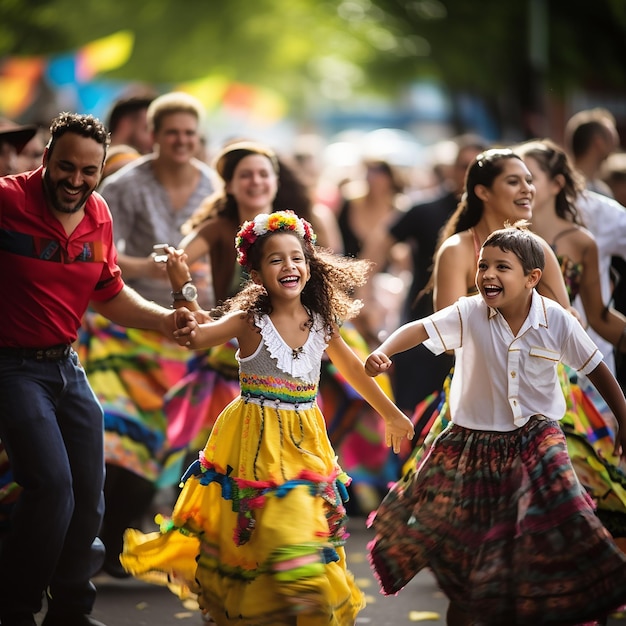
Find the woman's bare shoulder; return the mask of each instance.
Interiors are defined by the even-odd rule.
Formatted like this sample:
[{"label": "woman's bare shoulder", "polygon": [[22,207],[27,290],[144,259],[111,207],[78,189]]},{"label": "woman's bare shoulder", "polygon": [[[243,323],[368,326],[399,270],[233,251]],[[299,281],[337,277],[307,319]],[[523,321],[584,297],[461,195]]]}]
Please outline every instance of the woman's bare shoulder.
[{"label": "woman's bare shoulder", "polygon": [[474,260],[474,247],[472,234],[468,231],[462,231],[462,232],[454,234],[443,241],[438,251],[438,256],[448,258],[460,258],[468,256],[468,251],[472,253],[470,259]]}]

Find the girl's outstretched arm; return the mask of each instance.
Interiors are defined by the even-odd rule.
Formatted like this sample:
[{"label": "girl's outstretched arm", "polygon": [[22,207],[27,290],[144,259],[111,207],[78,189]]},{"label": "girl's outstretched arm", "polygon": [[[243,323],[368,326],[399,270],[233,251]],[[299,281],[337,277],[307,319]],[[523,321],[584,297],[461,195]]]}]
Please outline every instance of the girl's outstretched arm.
[{"label": "girl's outstretched arm", "polygon": [[596,388],[611,410],[617,421],[619,429],[615,439],[615,447],[614,451],[616,455],[626,458],[626,401],[624,397],[624,393],[611,372],[604,362],[601,362],[594,370],[586,375]]},{"label": "girl's outstretched arm", "polygon": [[327,353],[333,363],[345,378],[382,417],[385,422],[386,445],[393,448],[394,452],[398,453],[404,437],[412,440],[414,433],[413,426],[411,422],[385,394],[377,383],[365,373],[363,363],[341,337],[337,332],[328,344]]},{"label": "girl's outstretched arm", "polygon": [[[246,341],[250,341],[250,336],[252,332],[246,313],[239,311],[234,311],[216,320],[206,323],[197,324],[185,317],[186,324],[174,332],[174,338],[178,344],[193,350],[203,349],[223,344],[236,337],[239,341],[241,348]],[[256,339],[258,344],[258,333]]]}]

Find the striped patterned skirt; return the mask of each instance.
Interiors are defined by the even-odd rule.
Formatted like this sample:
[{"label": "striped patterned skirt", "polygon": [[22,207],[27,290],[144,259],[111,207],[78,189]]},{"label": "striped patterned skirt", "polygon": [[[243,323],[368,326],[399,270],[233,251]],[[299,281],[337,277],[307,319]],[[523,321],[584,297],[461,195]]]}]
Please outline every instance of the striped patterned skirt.
[{"label": "striped patterned skirt", "polygon": [[520,429],[506,433],[477,431],[450,424],[438,437],[416,471],[409,471],[390,491],[370,522],[376,534],[370,545],[370,559],[385,595],[399,592],[421,568],[430,567],[446,596],[481,624],[576,624],[605,616],[626,601],[626,558],[594,513],[594,505],[576,477],[567,450],[564,434],[557,423],[538,416]]}]

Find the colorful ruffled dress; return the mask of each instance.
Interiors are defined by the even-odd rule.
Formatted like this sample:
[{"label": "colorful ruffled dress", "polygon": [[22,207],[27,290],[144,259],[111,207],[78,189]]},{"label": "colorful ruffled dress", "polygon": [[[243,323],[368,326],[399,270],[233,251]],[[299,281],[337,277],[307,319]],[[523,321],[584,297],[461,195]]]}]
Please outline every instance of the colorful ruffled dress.
[{"label": "colorful ruffled dress", "polygon": [[[589,384],[584,389],[579,385],[576,374],[563,366],[560,372],[562,389],[566,400],[567,410],[560,424],[566,435],[569,454],[577,476],[597,505],[597,514],[615,539],[617,544],[626,552],[626,463],[614,454],[615,431],[616,421],[606,404],[595,388]],[[573,302],[580,290],[580,284],[584,268],[582,263],[576,263],[564,255],[557,255],[570,301]],[[560,236],[567,234],[571,230],[565,230]],[[552,245],[556,252],[555,239]]]},{"label": "colorful ruffled dress", "polygon": [[85,315],[79,337],[78,351],[88,377],[89,382],[104,410],[104,439],[106,463],[121,467],[160,487],[175,485],[183,469],[184,451],[173,447],[168,440],[166,416],[163,411],[163,397],[170,387],[179,381],[186,371],[186,363],[191,357],[190,353],[158,332],[120,327],[96,313],[89,311]]},{"label": "colorful ruffled dress", "polygon": [[[398,478],[396,462],[385,443],[384,423],[379,416],[328,359],[324,358],[322,364],[318,402],[325,418],[329,438],[342,466],[350,475],[352,480],[350,489],[356,497],[350,500],[355,509],[367,513],[378,504],[389,483]],[[235,356],[237,345],[235,340],[199,353],[187,363],[188,370],[184,377],[167,392],[164,398],[164,411],[167,418],[167,439],[175,451],[184,448],[195,451],[205,443],[219,414],[227,404],[239,395],[238,364]],[[340,330],[341,337],[361,359],[365,360],[369,352],[366,342],[351,323],[345,323]],[[376,380],[388,397],[394,399],[389,376],[381,375]]]},{"label": "colorful ruffled dress", "polygon": [[350,480],[342,470],[327,436],[324,418],[316,403],[321,361],[326,345],[325,330],[317,316],[304,346],[295,352],[284,342],[266,314],[256,320],[262,339],[254,355],[239,359],[241,395],[227,406],[216,422],[206,446],[184,476],[184,485],[170,520],[162,523],[160,533],[145,535],[135,530],[128,530],[121,562],[133,576],[167,583],[182,596],[192,592],[198,594],[198,602],[219,626],[280,626],[345,626],[354,624],[358,612],[364,605],[363,597],[346,566],[344,546],[346,538],[345,488]]}]

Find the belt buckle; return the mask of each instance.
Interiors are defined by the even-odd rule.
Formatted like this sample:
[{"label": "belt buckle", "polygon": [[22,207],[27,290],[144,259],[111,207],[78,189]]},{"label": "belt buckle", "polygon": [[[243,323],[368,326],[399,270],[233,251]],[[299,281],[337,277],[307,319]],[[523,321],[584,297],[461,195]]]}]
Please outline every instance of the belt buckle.
[{"label": "belt buckle", "polygon": [[63,346],[61,347],[57,347],[37,350],[35,354],[35,359],[38,361],[54,360],[58,360],[68,355],[69,353],[69,346]]}]

